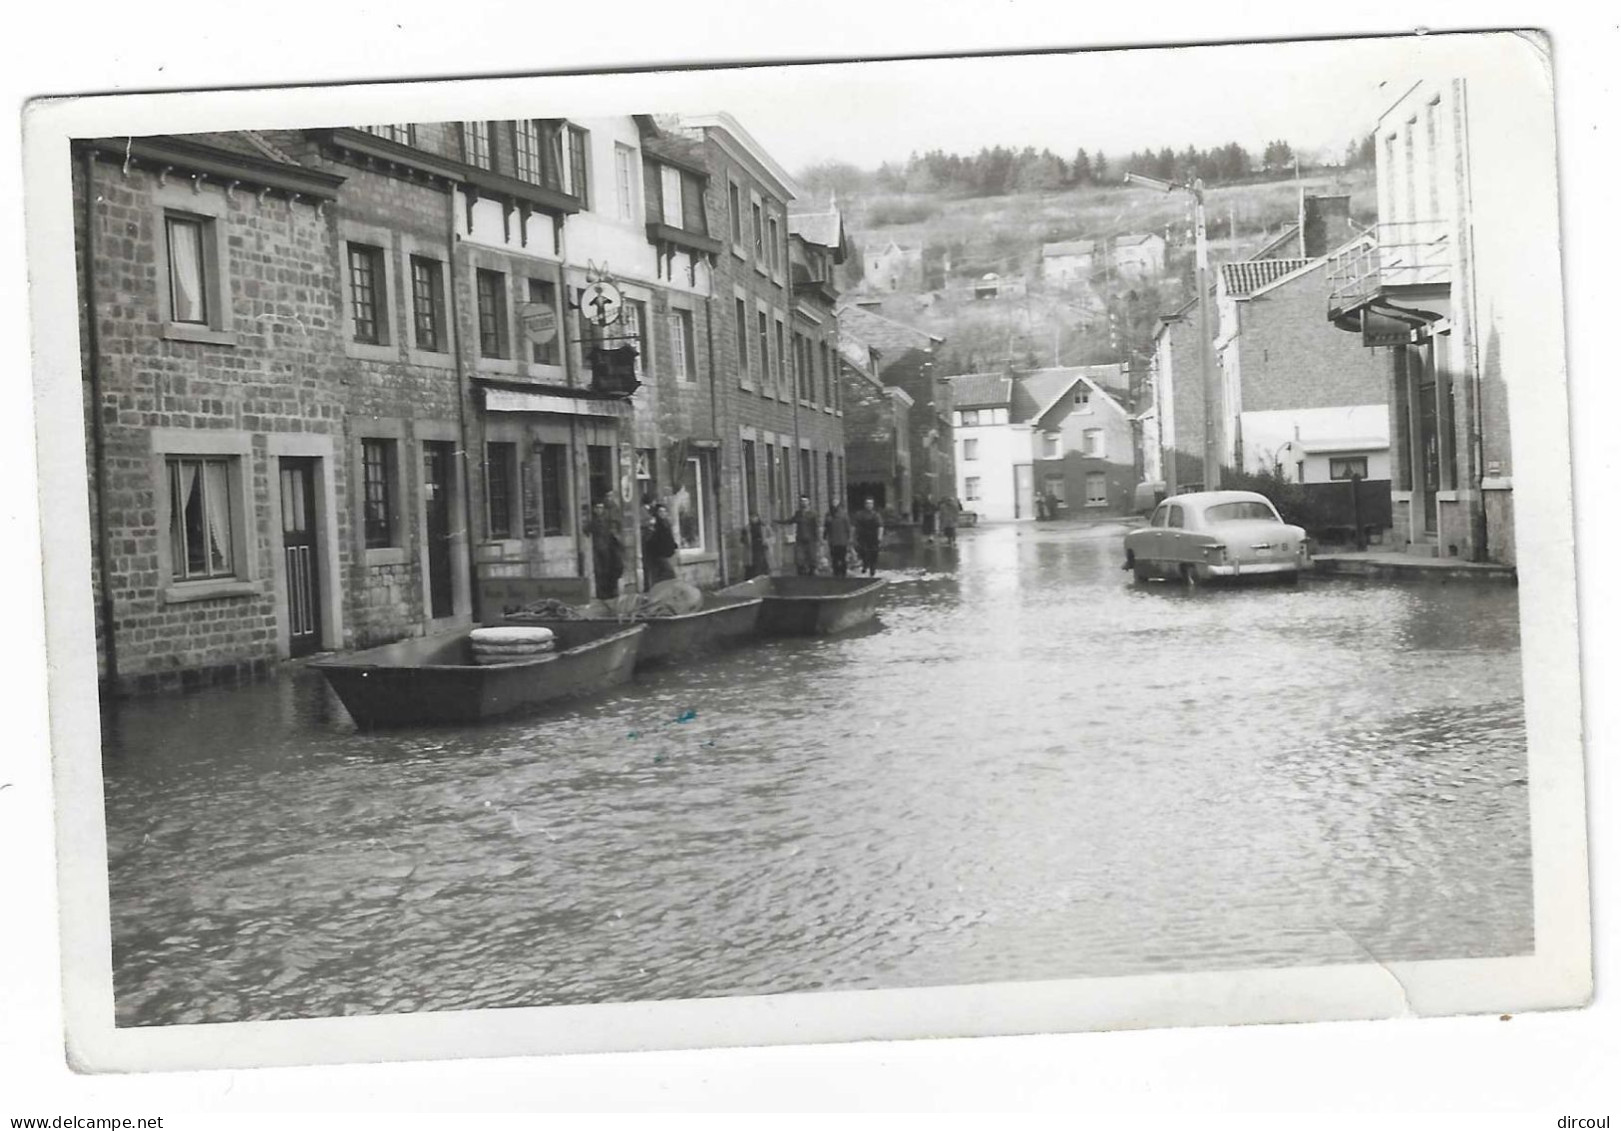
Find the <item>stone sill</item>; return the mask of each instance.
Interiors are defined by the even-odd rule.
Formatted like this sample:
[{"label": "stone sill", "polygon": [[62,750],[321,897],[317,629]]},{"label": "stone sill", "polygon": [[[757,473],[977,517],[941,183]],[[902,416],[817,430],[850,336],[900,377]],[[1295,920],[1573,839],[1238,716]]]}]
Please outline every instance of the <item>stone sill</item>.
[{"label": "stone sill", "polygon": [[237,579],[180,583],[170,586],[163,591],[163,604],[178,604],[209,600],[261,596],[262,590],[256,582]]},{"label": "stone sill", "polygon": [[718,552],[706,550],[677,550],[677,562],[684,565],[718,561]]},{"label": "stone sill", "polygon": [[162,325],[161,336],[167,340],[227,346],[234,347],[237,343],[237,336],[234,332],[224,331],[192,323],[167,322]]},{"label": "stone sill", "polygon": [[408,560],[408,551],[403,547],[375,547],[365,549],[365,566],[370,567],[404,565]]},{"label": "stone sill", "polygon": [[1512,477],[1486,477],[1481,482],[1481,489],[1487,491],[1513,491]]},{"label": "stone sill", "polygon": [[388,363],[396,363],[400,360],[401,352],[397,346],[384,343],[365,343],[345,341],[345,355],[357,359]]},{"label": "stone sill", "polygon": [[413,347],[407,350],[407,359],[410,364],[428,368],[436,368],[448,370],[455,368],[455,360],[453,355],[444,351],[421,350]]}]

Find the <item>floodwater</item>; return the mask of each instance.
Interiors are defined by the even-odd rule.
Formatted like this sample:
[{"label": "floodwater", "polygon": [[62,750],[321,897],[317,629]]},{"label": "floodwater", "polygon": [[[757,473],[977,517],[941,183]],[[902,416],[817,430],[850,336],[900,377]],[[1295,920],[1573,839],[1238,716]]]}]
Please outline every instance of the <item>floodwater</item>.
[{"label": "floodwater", "polygon": [[358,734],[317,673],[297,669],[260,686],[121,705],[106,721],[105,765],[117,1023],[132,1025],[930,985],[1256,967],[1528,954],[1533,948],[1526,761],[1515,589],[1497,584],[1393,584],[1307,580],[1298,586],[1199,591],[1133,583],[1119,568],[1121,526],[967,530],[959,548],[925,547],[890,561],[880,626],[833,639],[765,642],[637,679],[634,685],[551,716],[470,728]]}]

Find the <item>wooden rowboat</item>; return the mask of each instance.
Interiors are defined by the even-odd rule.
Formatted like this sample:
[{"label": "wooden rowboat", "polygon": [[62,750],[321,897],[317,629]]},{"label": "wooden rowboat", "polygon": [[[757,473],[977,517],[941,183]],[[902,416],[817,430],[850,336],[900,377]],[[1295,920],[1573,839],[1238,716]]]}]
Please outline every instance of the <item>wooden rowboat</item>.
[{"label": "wooden rowboat", "polygon": [[622,622],[613,618],[554,619],[518,613],[507,614],[503,621],[508,624],[543,626],[561,634],[564,626],[581,624],[614,625],[637,623],[645,628],[636,663],[637,668],[648,667],[739,642],[755,635],[763,604],[762,598],[755,596],[728,596],[711,593],[705,595],[703,608],[691,613],[668,616],[652,616],[632,622]]},{"label": "wooden rowboat", "polygon": [[468,630],[412,639],[315,662],[359,727],[369,729],[401,725],[478,722],[593,693],[627,682],[631,677],[643,635],[641,623],[561,622],[554,630],[559,650],[506,663],[477,665],[472,658]]},{"label": "wooden rowboat", "polygon": [[723,596],[757,596],[763,599],[758,628],[763,635],[824,635],[840,632],[871,620],[875,615],[885,581],[875,578],[840,578],[820,576],[772,575],[757,577],[719,591]]}]

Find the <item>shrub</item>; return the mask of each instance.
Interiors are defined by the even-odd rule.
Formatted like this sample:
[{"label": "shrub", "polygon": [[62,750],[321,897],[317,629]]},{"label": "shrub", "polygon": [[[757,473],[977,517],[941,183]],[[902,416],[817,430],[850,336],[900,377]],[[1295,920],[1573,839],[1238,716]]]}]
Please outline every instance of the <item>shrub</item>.
[{"label": "shrub", "polygon": [[1302,528],[1315,537],[1339,524],[1339,518],[1324,507],[1320,500],[1312,497],[1302,485],[1286,480],[1273,472],[1249,473],[1226,469],[1223,474],[1222,489],[1253,491],[1266,496],[1274,505],[1285,522]]},{"label": "shrub", "polygon": [[914,224],[929,220],[935,213],[935,205],[927,199],[910,199],[903,197],[884,197],[873,201],[866,211],[866,223],[873,227]]}]

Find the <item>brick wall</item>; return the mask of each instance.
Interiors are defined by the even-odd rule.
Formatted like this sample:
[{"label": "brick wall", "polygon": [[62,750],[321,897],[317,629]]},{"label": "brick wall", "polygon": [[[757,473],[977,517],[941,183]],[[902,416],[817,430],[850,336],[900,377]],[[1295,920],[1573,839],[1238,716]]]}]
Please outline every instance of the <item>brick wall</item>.
[{"label": "brick wall", "polygon": [[1388,358],[1379,350],[1363,346],[1359,335],[1343,332],[1326,320],[1329,289],[1328,271],[1321,268],[1250,300],[1237,303],[1241,328],[1237,340],[1242,388],[1242,409],[1246,412],[1296,408],[1382,404],[1388,400]]}]

